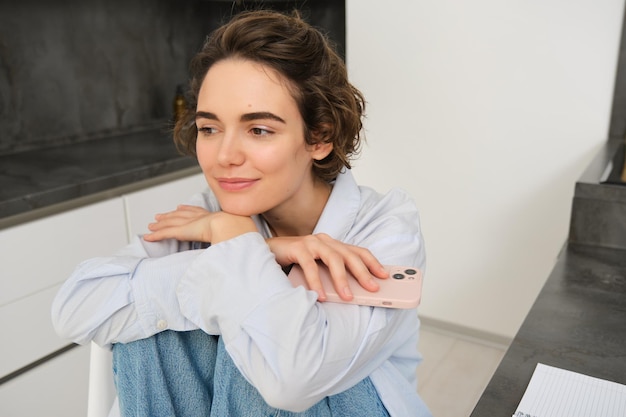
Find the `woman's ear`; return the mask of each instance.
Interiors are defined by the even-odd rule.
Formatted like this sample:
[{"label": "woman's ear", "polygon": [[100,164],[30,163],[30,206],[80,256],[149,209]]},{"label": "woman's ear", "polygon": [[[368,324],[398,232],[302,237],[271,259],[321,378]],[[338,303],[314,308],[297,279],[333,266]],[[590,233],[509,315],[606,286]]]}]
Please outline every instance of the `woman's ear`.
[{"label": "woman's ear", "polygon": [[311,146],[312,150],[311,154],[314,160],[322,160],[328,156],[332,152],[333,148],[333,144],[330,142],[319,142]]},{"label": "woman's ear", "polygon": [[333,143],[329,139],[332,130],[332,126],[330,124],[324,123],[319,128],[312,132],[313,141],[315,142],[311,147],[311,152],[313,159],[318,160],[322,160],[328,156],[332,152],[333,148]]}]

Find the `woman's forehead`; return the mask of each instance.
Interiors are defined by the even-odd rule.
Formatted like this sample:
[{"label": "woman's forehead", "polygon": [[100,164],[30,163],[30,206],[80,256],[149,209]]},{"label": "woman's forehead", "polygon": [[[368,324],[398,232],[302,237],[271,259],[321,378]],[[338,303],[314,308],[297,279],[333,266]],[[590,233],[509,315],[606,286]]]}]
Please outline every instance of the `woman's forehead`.
[{"label": "woman's forehead", "polygon": [[[271,67],[252,61],[240,59],[229,59],[215,63],[208,71],[202,83],[198,96],[198,110],[215,112],[219,108],[224,110],[238,108],[242,111],[264,111],[299,112],[299,108],[292,92],[293,88],[287,79]],[[208,106],[212,108],[202,108]]]}]

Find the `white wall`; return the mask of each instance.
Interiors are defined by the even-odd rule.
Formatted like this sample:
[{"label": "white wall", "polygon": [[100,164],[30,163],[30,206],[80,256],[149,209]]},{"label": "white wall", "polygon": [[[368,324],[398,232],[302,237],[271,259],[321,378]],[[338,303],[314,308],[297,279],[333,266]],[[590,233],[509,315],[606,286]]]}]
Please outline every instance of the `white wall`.
[{"label": "white wall", "polygon": [[607,137],[624,0],[473,0],[407,0],[401,1],[347,0],[347,61],[352,82],[363,91],[368,102],[366,128],[368,141],[354,170],[359,181],[384,191],[396,185],[412,193],[420,209],[427,250],[428,265],[421,311],[421,316],[505,337],[513,337],[549,273],[566,238],[574,183]]}]

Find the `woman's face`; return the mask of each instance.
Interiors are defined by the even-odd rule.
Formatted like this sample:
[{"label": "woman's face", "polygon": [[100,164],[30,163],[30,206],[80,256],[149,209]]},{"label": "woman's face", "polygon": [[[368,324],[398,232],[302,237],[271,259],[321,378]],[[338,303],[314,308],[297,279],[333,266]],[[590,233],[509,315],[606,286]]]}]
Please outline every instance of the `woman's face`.
[{"label": "woman's face", "polygon": [[214,64],[207,73],[199,91],[196,118],[198,133],[196,148],[198,160],[208,184],[218,199],[223,210],[233,214],[249,216],[283,208],[296,207],[314,194],[314,183],[312,171],[312,160],[324,158],[332,149],[330,145],[306,145],[304,138],[304,124],[296,103],[287,87],[287,81],[272,69],[261,64],[239,59],[227,59]]}]

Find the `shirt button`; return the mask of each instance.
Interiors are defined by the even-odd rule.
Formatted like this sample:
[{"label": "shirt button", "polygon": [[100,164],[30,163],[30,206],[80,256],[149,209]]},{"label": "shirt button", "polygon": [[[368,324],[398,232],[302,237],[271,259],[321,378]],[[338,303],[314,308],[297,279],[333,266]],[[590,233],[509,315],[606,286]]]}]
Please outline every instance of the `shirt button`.
[{"label": "shirt button", "polygon": [[167,327],[167,321],[162,319],[157,321],[157,329],[161,330],[165,330]]}]

